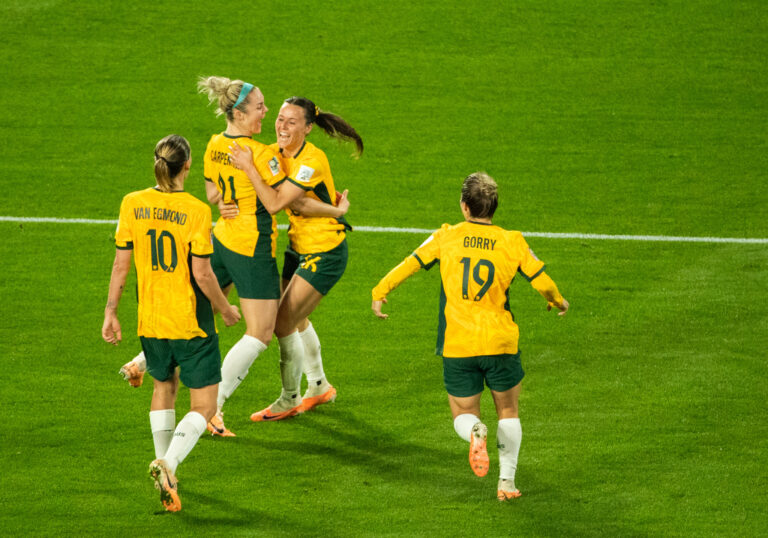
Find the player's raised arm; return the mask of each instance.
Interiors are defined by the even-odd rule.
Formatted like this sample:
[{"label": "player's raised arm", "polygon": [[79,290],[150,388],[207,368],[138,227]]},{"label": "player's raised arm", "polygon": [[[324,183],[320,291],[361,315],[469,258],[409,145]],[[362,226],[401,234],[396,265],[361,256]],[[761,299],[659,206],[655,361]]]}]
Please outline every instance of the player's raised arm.
[{"label": "player's raised arm", "polygon": [[381,312],[382,303],[387,303],[386,296],[394,289],[409,277],[417,272],[422,266],[412,254],[389,272],[377,285],[372,291],[372,309],[375,315],[381,319],[385,319],[389,316]]}]

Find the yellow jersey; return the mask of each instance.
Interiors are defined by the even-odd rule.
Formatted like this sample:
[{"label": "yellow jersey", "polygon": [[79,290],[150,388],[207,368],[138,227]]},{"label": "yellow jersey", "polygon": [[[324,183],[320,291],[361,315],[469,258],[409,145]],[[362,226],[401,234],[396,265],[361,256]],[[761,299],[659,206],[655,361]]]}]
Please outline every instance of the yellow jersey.
[{"label": "yellow jersey", "polygon": [[423,269],[428,269],[436,263],[440,264],[441,290],[436,354],[449,358],[469,357],[518,353],[519,330],[510,311],[507,293],[513,279],[518,272],[529,282],[545,271],[544,263],[537,259],[520,232],[506,230],[494,225],[467,221],[452,226],[445,224],[412,253]]},{"label": "yellow jersey", "polygon": [[214,229],[215,236],[227,248],[242,255],[249,256],[261,255],[275,257],[276,253],[277,224],[275,219],[266,209],[258,198],[252,183],[245,172],[234,167],[229,160],[229,146],[235,141],[242,146],[251,147],[256,168],[264,181],[269,185],[273,185],[284,179],[285,175],[278,159],[270,147],[245,136],[232,136],[222,133],[211,136],[204,155],[204,180],[213,182],[225,203],[237,203],[240,213],[233,219],[219,218]]},{"label": "yellow jersey", "polygon": [[132,249],[138,284],[138,336],[168,339],[189,339],[209,336],[216,333],[211,304],[196,284],[191,269],[191,256],[206,257],[212,255],[211,230],[211,210],[209,206],[188,193],[181,191],[166,193],[155,188],[129,193],[123,198],[115,238],[117,249]]},{"label": "yellow jersey", "polygon": [[[278,155],[288,180],[303,189],[309,197],[336,206],[336,192],[328,161],[324,152],[311,143],[306,142],[294,157],[289,158],[284,155],[277,144],[270,146]],[[345,238],[345,230],[350,228],[344,218],[320,217],[305,217],[287,208],[289,220],[288,236],[293,249],[300,254],[327,252],[339,245]]]}]

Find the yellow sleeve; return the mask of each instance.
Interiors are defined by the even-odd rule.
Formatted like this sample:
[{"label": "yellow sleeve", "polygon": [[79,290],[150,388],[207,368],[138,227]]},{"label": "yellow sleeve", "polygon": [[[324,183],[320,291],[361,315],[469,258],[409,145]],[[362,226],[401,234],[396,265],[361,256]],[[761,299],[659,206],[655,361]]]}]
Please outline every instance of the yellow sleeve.
[{"label": "yellow sleeve", "polygon": [[205,180],[213,182],[215,184],[215,177],[214,179],[215,172],[212,160],[210,158],[212,138],[208,143],[203,157],[204,169],[203,175]]},{"label": "yellow sleeve", "polygon": [[207,257],[211,255],[213,251],[213,247],[211,237],[212,219],[210,207],[204,206],[196,219],[195,225],[192,231],[192,235],[190,243],[190,250],[192,254],[198,257]]},{"label": "yellow sleeve", "polygon": [[372,298],[374,301],[383,300],[393,290],[409,277],[417,272],[421,267],[420,262],[416,259],[414,255],[410,255],[402,262],[390,271],[377,285],[372,291]]},{"label": "yellow sleeve", "polygon": [[254,163],[258,171],[265,183],[271,186],[284,179],[286,176],[281,166],[279,161],[269,146],[264,146],[262,151],[259,155],[254,157]]},{"label": "yellow sleeve", "polygon": [[115,241],[117,249],[125,250],[129,250],[133,249],[133,241],[129,219],[130,212],[129,203],[126,197],[122,200],[117,228],[115,234]]},{"label": "yellow sleeve", "polygon": [[562,304],[563,298],[554,282],[545,272],[541,272],[531,280],[531,285],[550,303],[554,306]]}]

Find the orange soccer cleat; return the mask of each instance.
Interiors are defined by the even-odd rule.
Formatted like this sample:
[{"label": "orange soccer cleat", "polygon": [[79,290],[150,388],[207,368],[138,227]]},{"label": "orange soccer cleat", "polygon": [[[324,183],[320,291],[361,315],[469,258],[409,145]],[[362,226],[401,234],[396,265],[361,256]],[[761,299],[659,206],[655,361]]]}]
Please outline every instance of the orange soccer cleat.
[{"label": "orange soccer cleat", "polygon": [[331,385],[326,383],[325,386],[312,387],[308,388],[303,397],[302,403],[299,407],[299,413],[303,413],[309,411],[318,406],[326,403],[335,401],[337,393],[336,389]]},{"label": "orange soccer cleat", "polygon": [[178,481],[163,459],[156,459],[150,465],[149,470],[151,478],[155,481],[155,488],[159,490],[161,494],[161,502],[167,511],[175,512],[181,510],[181,502],[178,493]]},{"label": "orange soccer cleat", "polygon": [[473,427],[471,433],[469,456],[469,462],[473,472],[479,477],[483,477],[488,473],[489,467],[489,457],[487,451],[487,426],[478,421]]},{"label": "orange soccer cleat", "polygon": [[119,372],[125,380],[127,380],[131,386],[136,388],[141,386],[143,382],[143,379],[146,369],[142,367],[134,361],[130,361],[121,367]]},{"label": "orange soccer cleat", "polygon": [[280,397],[272,404],[268,407],[251,415],[250,419],[255,422],[264,421],[276,421],[285,419],[297,415],[302,405],[301,399],[295,406],[293,400]]},{"label": "orange soccer cleat", "polygon": [[521,496],[521,492],[515,488],[513,481],[508,479],[500,479],[498,483],[497,493],[497,497],[499,501],[504,502]]},{"label": "orange soccer cleat", "polygon": [[223,412],[217,412],[211,419],[207,424],[207,429],[211,434],[212,436],[233,437],[237,437],[233,432],[226,428],[223,421]]}]

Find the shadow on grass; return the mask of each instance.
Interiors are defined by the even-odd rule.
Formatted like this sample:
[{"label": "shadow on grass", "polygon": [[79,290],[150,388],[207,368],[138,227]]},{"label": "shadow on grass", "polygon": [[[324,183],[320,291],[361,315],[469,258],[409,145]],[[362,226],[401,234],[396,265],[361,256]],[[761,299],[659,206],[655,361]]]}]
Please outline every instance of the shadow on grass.
[{"label": "shadow on grass", "polygon": [[[268,434],[257,438],[238,437],[239,442],[259,450],[275,453],[277,457],[284,457],[286,449],[298,455],[318,456],[334,459],[340,467],[354,466],[379,476],[386,476],[387,481],[423,481],[435,486],[454,484],[456,474],[466,470],[468,478],[472,477],[468,462],[465,469],[453,468],[450,462],[466,460],[463,454],[469,447],[457,439],[454,449],[436,446],[432,439],[425,437],[414,439],[403,439],[403,435],[365,421],[349,411],[337,407],[330,412],[313,412],[291,419],[290,426],[306,430],[299,440],[284,440]],[[265,432],[276,424],[260,424],[251,426]],[[407,424],[396,432],[409,432]]]},{"label": "shadow on grass", "polygon": [[[272,536],[284,534],[289,531],[291,535],[304,536],[314,535],[317,531],[317,525],[309,525],[283,511],[278,512],[270,511],[268,503],[264,503],[265,509],[260,510],[230,502],[221,497],[213,497],[194,491],[186,491],[183,496],[216,510],[221,516],[197,515],[193,512],[186,512],[182,511],[184,523],[195,529],[196,533],[203,530],[207,527],[212,531],[219,532],[223,529],[246,528]],[[251,498],[251,502],[259,502],[258,499]]]}]

